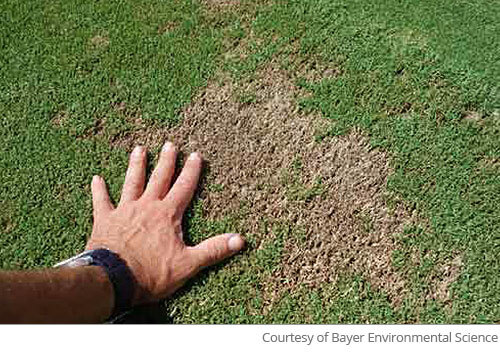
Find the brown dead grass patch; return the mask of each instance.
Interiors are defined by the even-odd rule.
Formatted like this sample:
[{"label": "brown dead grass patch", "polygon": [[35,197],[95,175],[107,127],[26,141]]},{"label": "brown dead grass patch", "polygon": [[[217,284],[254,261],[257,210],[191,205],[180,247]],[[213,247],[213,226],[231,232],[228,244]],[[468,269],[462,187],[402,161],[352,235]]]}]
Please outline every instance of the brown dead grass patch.
[{"label": "brown dead grass patch", "polygon": [[269,65],[257,74],[258,79],[248,83],[255,95],[254,103],[243,103],[235,99],[235,91],[246,88],[228,80],[220,84],[212,83],[183,111],[183,124],[173,129],[138,130],[119,140],[117,146],[130,149],[138,143],[155,149],[167,140],[172,140],[184,151],[200,151],[209,164],[208,183],[222,186],[215,192],[205,189],[202,193],[204,212],[209,219],[221,219],[248,210],[241,222],[241,231],[255,234],[259,241],[265,242],[273,234],[262,231],[263,219],[270,223],[288,223],[303,236],[290,235],[285,244],[282,263],[264,286],[275,292],[292,289],[300,284],[316,287],[326,282],[335,282],[339,274],[358,272],[367,276],[375,287],[383,288],[396,302],[404,291],[404,280],[391,265],[391,254],[396,246],[393,234],[401,231],[404,225],[412,221],[412,217],[402,206],[390,210],[384,200],[385,185],[390,171],[386,154],[370,147],[367,137],[356,129],[347,135],[321,143],[315,141],[315,132],[325,128],[329,121],[317,115],[306,115],[300,112],[294,100],[300,92],[285,71]]},{"label": "brown dead grass patch", "polygon": [[466,120],[471,121],[478,123],[480,123],[481,122],[483,117],[481,113],[476,111],[469,111],[465,113],[463,118]]},{"label": "brown dead grass patch", "polygon": [[90,40],[90,44],[95,48],[105,48],[109,46],[109,37],[106,35],[94,35]]},{"label": "brown dead grass patch", "polygon": [[3,201],[5,202],[0,202],[0,233],[3,234],[7,234],[11,232],[16,226],[14,219],[13,212],[14,214],[14,207],[11,202],[7,202]]},{"label": "brown dead grass patch", "polygon": [[211,10],[226,10],[229,8],[238,6],[241,4],[241,0],[202,0],[201,2],[203,5]]},{"label": "brown dead grass patch", "polygon": [[440,265],[436,270],[437,275],[432,282],[430,293],[428,298],[435,299],[440,301],[444,303],[451,303],[450,291],[449,289],[451,284],[456,281],[456,280],[460,274],[462,265],[462,255],[456,255],[451,262],[447,262]]},{"label": "brown dead grass patch", "polygon": [[174,31],[178,26],[178,23],[174,21],[169,21],[158,26],[158,30],[157,31],[158,35],[162,35],[165,33]]},{"label": "brown dead grass patch", "polygon": [[9,217],[2,217],[4,218],[0,218],[0,231],[4,234],[10,233],[15,227],[15,225],[11,218]]},{"label": "brown dead grass patch", "polygon": [[59,128],[64,126],[67,122],[69,118],[69,114],[65,111],[64,110],[57,112],[54,116],[51,121],[54,127],[59,127]]},{"label": "brown dead grass patch", "polygon": [[126,102],[122,101],[123,102],[114,102],[110,103],[111,107],[112,107],[113,111],[123,118],[126,122],[138,128],[142,128],[146,127],[146,122],[142,118],[142,113],[140,109],[129,106]]},{"label": "brown dead grass patch", "polygon": [[481,169],[485,168],[488,170],[492,170],[492,171],[500,169],[500,158],[490,157],[486,157],[482,159],[481,159],[478,164],[478,168]]}]

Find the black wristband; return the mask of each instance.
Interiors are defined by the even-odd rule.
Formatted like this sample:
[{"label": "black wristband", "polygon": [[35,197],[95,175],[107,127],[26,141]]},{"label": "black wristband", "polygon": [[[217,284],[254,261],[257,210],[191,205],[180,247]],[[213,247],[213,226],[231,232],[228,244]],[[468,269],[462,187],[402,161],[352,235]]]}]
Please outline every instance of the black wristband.
[{"label": "black wristband", "polygon": [[104,268],[113,286],[114,292],[114,306],[112,314],[113,318],[125,312],[131,308],[134,294],[135,285],[135,281],[132,273],[124,261],[115,253],[107,249],[97,249],[90,251],[88,253],[92,259],[90,265],[95,265]]}]

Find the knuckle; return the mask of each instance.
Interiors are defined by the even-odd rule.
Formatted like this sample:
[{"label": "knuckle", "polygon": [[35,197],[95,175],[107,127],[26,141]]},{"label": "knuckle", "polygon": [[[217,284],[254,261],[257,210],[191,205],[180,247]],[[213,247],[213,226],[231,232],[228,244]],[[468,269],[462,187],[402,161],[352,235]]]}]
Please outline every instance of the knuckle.
[{"label": "knuckle", "polygon": [[183,216],[181,212],[174,209],[170,210],[167,210],[167,211],[163,213],[166,220],[166,221],[176,234],[177,233],[181,233],[182,231],[182,220]]},{"label": "knuckle", "polygon": [[215,252],[214,252],[211,251],[206,254],[205,258],[203,258],[202,267],[204,268],[208,266],[212,265],[216,262],[218,257],[217,256]]},{"label": "knuckle", "polygon": [[164,213],[166,218],[168,222],[173,223],[171,224],[175,223],[178,216],[178,213],[174,207],[169,207],[167,208],[166,208]]},{"label": "knuckle", "polygon": [[224,246],[220,244],[214,244],[211,248],[209,252],[209,259],[211,263],[216,262],[224,258],[226,250],[225,246]]}]

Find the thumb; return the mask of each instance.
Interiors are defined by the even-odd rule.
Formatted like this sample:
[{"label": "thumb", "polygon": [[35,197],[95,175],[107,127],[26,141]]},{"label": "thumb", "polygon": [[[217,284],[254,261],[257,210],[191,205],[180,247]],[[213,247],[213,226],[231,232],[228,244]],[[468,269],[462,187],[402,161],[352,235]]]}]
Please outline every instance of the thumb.
[{"label": "thumb", "polygon": [[239,234],[223,234],[208,239],[193,247],[188,248],[194,258],[196,264],[200,267],[206,267],[217,263],[237,253],[244,247],[245,241]]}]

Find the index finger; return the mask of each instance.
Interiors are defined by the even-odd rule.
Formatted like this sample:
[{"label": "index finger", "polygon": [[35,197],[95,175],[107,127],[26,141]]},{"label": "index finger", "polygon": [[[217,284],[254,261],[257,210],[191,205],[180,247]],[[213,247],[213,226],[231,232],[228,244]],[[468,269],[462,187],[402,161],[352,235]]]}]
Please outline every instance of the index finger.
[{"label": "index finger", "polygon": [[198,184],[202,166],[202,159],[198,153],[192,153],[188,158],[179,176],[170,191],[164,199],[164,201],[170,203],[174,208],[176,214],[182,215],[185,211],[191,201]]}]

